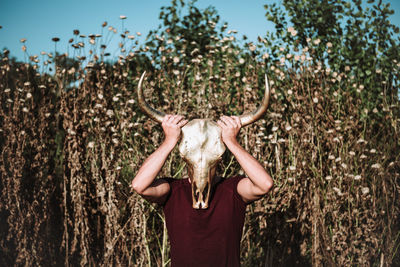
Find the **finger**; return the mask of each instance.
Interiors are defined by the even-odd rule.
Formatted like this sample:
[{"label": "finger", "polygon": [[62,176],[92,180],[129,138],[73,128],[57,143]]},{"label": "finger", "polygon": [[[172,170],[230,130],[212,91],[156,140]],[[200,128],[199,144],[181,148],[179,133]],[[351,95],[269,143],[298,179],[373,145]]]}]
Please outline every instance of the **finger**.
[{"label": "finger", "polygon": [[181,120],[177,125],[180,127],[182,127],[187,124],[188,120]]},{"label": "finger", "polygon": [[179,124],[177,123],[182,120],[184,117],[180,115],[176,115],[172,118],[171,122],[175,124]]},{"label": "finger", "polygon": [[174,119],[176,116],[177,115],[171,114],[168,119],[168,123],[173,123]]},{"label": "finger", "polygon": [[226,125],[223,121],[219,120],[218,119],[217,124],[223,129],[225,129]]},{"label": "finger", "polygon": [[167,122],[168,122],[169,118],[170,120],[171,115],[170,114],[166,114],[163,119],[162,123]]},{"label": "finger", "polygon": [[230,119],[232,118],[226,116],[223,116],[220,118],[227,126],[231,127],[235,127],[235,125],[233,121],[233,119]]},{"label": "finger", "polygon": [[232,117],[236,123],[239,128],[241,128],[242,125],[241,124],[240,118],[237,116],[232,116]]}]

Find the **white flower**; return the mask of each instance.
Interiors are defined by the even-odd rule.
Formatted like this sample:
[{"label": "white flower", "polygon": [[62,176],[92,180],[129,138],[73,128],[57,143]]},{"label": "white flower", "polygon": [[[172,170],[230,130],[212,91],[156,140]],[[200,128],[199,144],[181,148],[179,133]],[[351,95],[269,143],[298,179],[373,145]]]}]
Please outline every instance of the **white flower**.
[{"label": "white flower", "polygon": [[27,99],[30,99],[32,96],[32,94],[28,92],[26,96]]},{"label": "white flower", "polygon": [[296,169],[296,167],[294,166],[289,166],[289,170],[291,171],[295,171]]},{"label": "white flower", "polygon": [[274,132],[278,130],[278,128],[279,127],[275,126],[272,128],[272,132]]},{"label": "white flower", "polygon": [[331,180],[332,180],[332,176],[329,175],[324,178],[328,181]]},{"label": "white flower", "polygon": [[124,15],[120,15],[120,19],[125,19],[128,18]]},{"label": "white flower", "polygon": [[110,117],[112,117],[114,114],[113,110],[110,110],[110,109],[106,111],[106,115]]},{"label": "white flower", "polygon": [[340,196],[344,195],[343,194],[339,188],[335,187],[333,187],[333,190]]},{"label": "white flower", "polygon": [[361,139],[357,140],[357,144],[361,143],[365,143],[366,141],[364,139],[360,138]]},{"label": "white flower", "polygon": [[94,142],[92,141],[93,142],[89,142],[88,145],[89,148],[94,148]]},{"label": "white flower", "polygon": [[319,45],[321,41],[320,39],[316,39],[312,42],[316,45]]},{"label": "white flower", "polygon": [[240,64],[244,64],[245,62],[246,61],[242,58],[240,58],[239,61]]},{"label": "white flower", "polygon": [[378,163],[376,163],[372,165],[371,168],[376,169],[380,169],[381,167],[382,166]]},{"label": "white flower", "polygon": [[268,53],[264,53],[262,57],[264,59],[268,59],[269,58],[269,54]]},{"label": "white flower", "polygon": [[332,43],[330,42],[329,42],[325,45],[329,48],[333,47],[332,46]]},{"label": "white flower", "polygon": [[354,178],[354,180],[360,180],[361,179],[361,175],[356,175]]},{"label": "white flower", "polygon": [[367,187],[363,187],[361,190],[362,194],[365,195],[369,193],[370,191],[371,190]]},{"label": "white flower", "polygon": [[180,59],[179,61],[179,57],[174,57],[173,60],[174,63],[179,63]]},{"label": "white flower", "polygon": [[134,104],[135,102],[135,100],[133,99],[131,99],[129,100],[128,101],[129,104]]},{"label": "white flower", "polygon": [[102,94],[98,94],[98,97],[100,100],[103,99],[103,95]]}]

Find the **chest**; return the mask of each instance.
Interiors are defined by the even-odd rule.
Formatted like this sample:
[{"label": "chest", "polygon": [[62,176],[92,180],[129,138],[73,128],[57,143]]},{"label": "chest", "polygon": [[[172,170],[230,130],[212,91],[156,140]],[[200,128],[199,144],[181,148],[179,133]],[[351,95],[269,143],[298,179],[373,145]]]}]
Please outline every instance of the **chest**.
[{"label": "chest", "polygon": [[173,233],[176,231],[187,233],[192,232],[200,235],[214,233],[220,233],[236,226],[239,228],[244,216],[244,210],[240,207],[237,198],[234,194],[233,190],[222,186],[215,189],[211,196],[209,208],[207,209],[194,209],[192,206],[191,190],[190,186],[183,186],[172,192],[170,197],[165,206],[164,211],[167,223],[168,230]]}]

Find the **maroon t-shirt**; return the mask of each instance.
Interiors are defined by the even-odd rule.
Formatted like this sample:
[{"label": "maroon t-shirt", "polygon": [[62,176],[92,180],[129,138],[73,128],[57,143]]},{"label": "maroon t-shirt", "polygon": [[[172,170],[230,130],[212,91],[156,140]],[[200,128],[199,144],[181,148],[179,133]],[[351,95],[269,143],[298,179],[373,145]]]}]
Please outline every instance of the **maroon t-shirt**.
[{"label": "maroon t-shirt", "polygon": [[237,191],[237,184],[244,177],[238,176],[227,179],[222,179],[215,186],[211,194],[208,209],[194,209],[192,206],[191,185],[188,179],[165,179],[169,182],[171,189],[170,194],[163,207],[171,246],[171,260],[172,266],[240,266],[240,243],[244,222],[246,205],[240,196]]}]

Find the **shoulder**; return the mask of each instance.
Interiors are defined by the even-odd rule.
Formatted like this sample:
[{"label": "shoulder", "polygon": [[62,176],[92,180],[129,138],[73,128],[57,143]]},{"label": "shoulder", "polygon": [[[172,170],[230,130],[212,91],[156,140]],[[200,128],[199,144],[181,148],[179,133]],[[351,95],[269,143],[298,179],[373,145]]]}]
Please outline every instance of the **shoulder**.
[{"label": "shoulder", "polygon": [[219,187],[224,191],[228,191],[232,193],[239,201],[245,203],[242,198],[239,194],[237,189],[238,187],[239,182],[246,177],[242,175],[238,175],[236,176],[232,176],[228,178],[222,178],[221,183],[220,181]]},{"label": "shoulder", "polygon": [[184,179],[166,178],[161,178],[163,181],[169,184],[171,191],[172,192],[178,190],[187,186],[188,185],[187,180],[188,179]]},{"label": "shoulder", "polygon": [[236,175],[238,176],[234,176],[227,178],[222,178],[221,185],[225,186],[223,187],[235,188],[240,181],[241,180],[246,177],[242,175]]},{"label": "shoulder", "polygon": [[168,178],[160,178],[171,185],[177,186],[181,186],[185,184],[184,183],[186,179],[182,179]]}]

